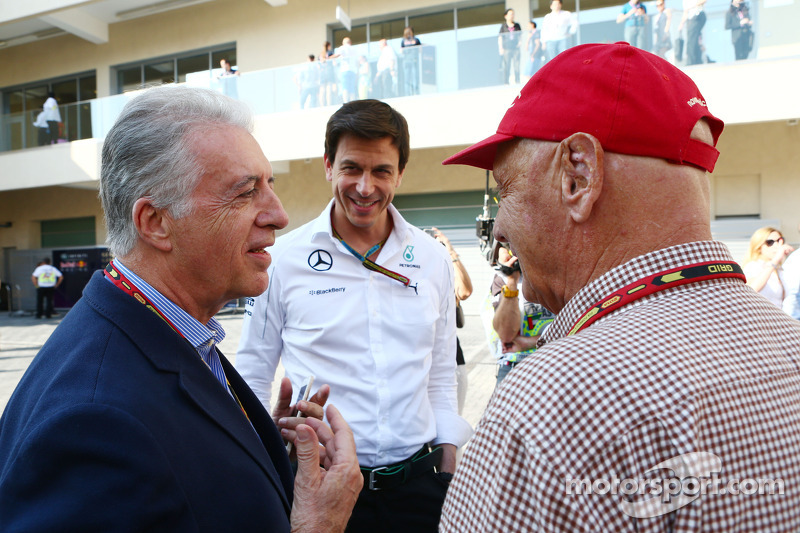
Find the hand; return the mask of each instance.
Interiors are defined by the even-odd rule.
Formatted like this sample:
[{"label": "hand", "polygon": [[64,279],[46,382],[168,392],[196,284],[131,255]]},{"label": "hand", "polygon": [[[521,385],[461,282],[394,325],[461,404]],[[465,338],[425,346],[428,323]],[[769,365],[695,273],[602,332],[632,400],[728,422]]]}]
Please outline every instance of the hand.
[{"label": "hand", "polygon": [[296,532],[343,532],[364,482],[357,459],[353,435],[347,423],[335,407],[329,406],[326,413],[331,427],[316,419],[308,419],[306,424],[296,426],[298,470],[295,479],[294,501],[291,514],[291,531]]},{"label": "hand", "polygon": [[442,458],[439,467],[439,471],[451,474],[454,474],[456,466],[456,455],[457,449],[455,445],[451,444],[442,444],[437,446],[442,448],[443,452]]},{"label": "hand", "polygon": [[504,246],[501,246],[499,251],[498,258],[498,262],[503,265],[508,267],[512,267],[519,259],[511,253],[509,249]]},{"label": "hand", "polygon": [[785,243],[780,245],[780,248],[776,252],[773,259],[773,263],[777,265],[781,265],[788,256],[794,251],[793,247]]},{"label": "hand", "polygon": [[502,349],[502,353],[513,353],[526,351],[536,347],[540,336],[525,336],[519,335],[511,342],[503,343]]},{"label": "hand", "polygon": [[448,238],[436,227],[431,228],[434,233],[434,238],[438,241],[442,243],[451,254],[451,255],[455,253],[454,249]]},{"label": "hand", "polygon": [[293,393],[291,381],[285,376],[281,381],[278,399],[272,413],[273,420],[280,429],[284,439],[290,442],[295,440],[296,436],[295,430],[297,425],[303,423],[304,418],[297,416],[300,412],[306,417],[323,420],[323,408],[329,396],[330,390],[329,385],[322,385],[318,391],[307,401],[301,401],[296,405],[290,405]]}]

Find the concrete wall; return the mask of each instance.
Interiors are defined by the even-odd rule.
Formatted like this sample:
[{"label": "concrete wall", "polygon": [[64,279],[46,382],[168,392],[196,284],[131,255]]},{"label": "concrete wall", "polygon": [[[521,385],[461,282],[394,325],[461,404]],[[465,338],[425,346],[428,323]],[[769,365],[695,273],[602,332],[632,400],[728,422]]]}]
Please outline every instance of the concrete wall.
[{"label": "concrete wall", "polygon": [[14,225],[10,228],[0,228],[0,248],[13,247],[18,249],[41,248],[41,221],[48,220],[94,216],[96,223],[96,244],[105,243],[106,233],[103,221],[103,214],[96,190],[66,187],[43,187],[30,190],[7,191],[0,194],[0,217],[3,222],[10,220]]},{"label": "concrete wall", "polygon": [[[776,121],[767,123],[741,124],[726,127],[718,144],[721,154],[712,178],[712,214],[718,214],[713,200],[720,197],[720,189],[726,187],[745,187],[756,190],[749,194],[758,194],[757,204],[761,219],[776,219],[781,221],[781,229],[788,241],[795,243],[800,242],[798,200],[800,192],[800,126],[794,121]],[[743,196],[740,202],[750,205],[754,200],[749,196]]]},{"label": "concrete wall", "polygon": [[[726,214],[718,210],[717,199],[724,197],[729,207],[732,198],[741,187],[741,206],[756,205],[761,218],[780,220],[789,242],[800,242],[797,226],[800,221],[796,201],[800,193],[800,125],[791,125],[787,120],[766,123],[744,124],[727,126],[718,144],[721,155],[711,180],[712,215]],[[95,215],[98,221],[97,245],[105,241],[105,231],[101,224],[102,214],[95,191],[66,187],[51,186],[2,192],[0,196],[0,222],[14,220],[13,228],[0,228],[0,247],[15,246],[20,249],[39,246],[38,222],[44,220]],[[471,167],[441,165],[441,161],[463,146],[413,149],[398,195],[447,191],[482,190],[485,182],[485,172]],[[290,229],[298,226],[316,216],[331,198],[331,186],[325,179],[321,143],[317,143],[317,157],[289,162],[288,173],[277,173],[276,189],[290,217]],[[756,187],[757,201],[753,199],[752,187]],[[261,143],[268,157],[271,151]]]}]

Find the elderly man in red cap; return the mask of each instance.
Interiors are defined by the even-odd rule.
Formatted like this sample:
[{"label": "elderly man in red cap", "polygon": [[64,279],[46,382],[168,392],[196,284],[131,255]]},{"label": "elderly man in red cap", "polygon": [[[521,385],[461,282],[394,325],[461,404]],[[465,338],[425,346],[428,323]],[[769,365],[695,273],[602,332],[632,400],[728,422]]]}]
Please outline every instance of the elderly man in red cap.
[{"label": "elderly man in red cap", "polygon": [[723,244],[711,240],[708,178],[718,156],[715,144],[723,128],[690,78],[661,58],[624,43],[583,45],[566,51],[540,70],[513,100],[495,135],[444,161],[493,170],[501,198],[494,230],[497,240],[509,243],[521,264],[523,295],[558,314],[539,342],[540,348],[512,371],[494,395],[450,487],[442,516],[441,531],[798,531],[800,527],[800,325],[745,285],[743,273]]}]

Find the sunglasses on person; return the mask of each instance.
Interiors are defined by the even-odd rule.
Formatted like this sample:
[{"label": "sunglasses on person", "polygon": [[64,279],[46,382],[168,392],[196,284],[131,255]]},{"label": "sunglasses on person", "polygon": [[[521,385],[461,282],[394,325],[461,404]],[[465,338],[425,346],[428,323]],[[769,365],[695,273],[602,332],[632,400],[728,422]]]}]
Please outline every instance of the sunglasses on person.
[{"label": "sunglasses on person", "polygon": [[778,243],[782,244],[785,243],[784,238],[780,237],[776,240],[772,239],[768,239],[764,242],[768,247],[772,247],[774,244]]}]

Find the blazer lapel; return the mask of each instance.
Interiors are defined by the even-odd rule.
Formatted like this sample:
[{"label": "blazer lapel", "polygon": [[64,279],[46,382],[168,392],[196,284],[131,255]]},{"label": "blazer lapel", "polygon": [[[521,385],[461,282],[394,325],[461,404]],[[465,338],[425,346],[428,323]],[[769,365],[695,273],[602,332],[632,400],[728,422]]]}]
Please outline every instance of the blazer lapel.
[{"label": "blazer lapel", "polygon": [[280,479],[283,483],[284,490],[290,507],[293,499],[294,481],[294,475],[285,446],[284,440],[269,414],[250,388],[223,354],[218,350],[221,362],[230,384],[237,396],[249,418],[250,422],[260,438],[271,460],[270,464],[274,467]]},{"label": "blazer lapel", "polygon": [[291,508],[293,478],[282,439],[268,414],[241,377],[221,353],[220,359],[231,385],[253,421],[252,425],[231,396],[219,382],[193,347],[158,316],[143,305],[104,279],[102,272],[97,271],[84,291],[84,299],[100,314],[113,323],[136,344],[141,352],[160,371],[178,374],[179,386],[184,395],[245,450],[259,466],[279,493],[289,515]]},{"label": "blazer lapel", "polygon": [[[183,365],[180,374],[180,385],[186,395],[248,453],[264,472],[280,495],[289,515],[291,508],[290,498],[291,482],[291,472],[289,468],[289,481],[285,482],[279,471],[284,471],[283,463],[288,464],[288,458],[280,436],[276,453],[274,440],[265,426],[264,420],[266,412],[259,402],[260,411],[254,406],[245,406],[248,416],[255,417],[259,422],[258,426],[251,424],[234,399],[216,379],[195,352],[198,365]],[[220,359],[230,382],[234,369],[220,353]],[[241,399],[243,391],[233,387],[237,395]],[[269,424],[273,425],[272,432],[278,434],[270,419]],[[237,373],[240,383],[246,387]],[[255,429],[261,425],[261,430]]]}]

